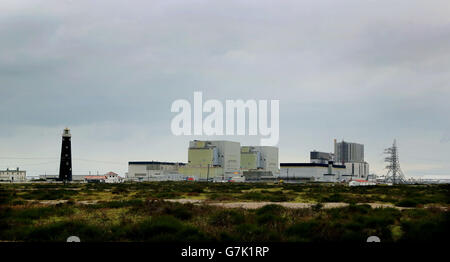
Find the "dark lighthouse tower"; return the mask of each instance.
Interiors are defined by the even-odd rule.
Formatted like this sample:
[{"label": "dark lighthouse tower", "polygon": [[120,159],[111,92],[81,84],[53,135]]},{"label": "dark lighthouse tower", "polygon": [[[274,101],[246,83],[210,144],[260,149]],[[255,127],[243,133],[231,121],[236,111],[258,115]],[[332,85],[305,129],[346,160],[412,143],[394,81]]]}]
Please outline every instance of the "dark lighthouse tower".
[{"label": "dark lighthouse tower", "polygon": [[61,156],[59,174],[59,180],[64,182],[68,181],[72,181],[72,171],[71,150],[71,137],[70,130],[69,128],[65,128],[62,135],[62,139]]}]

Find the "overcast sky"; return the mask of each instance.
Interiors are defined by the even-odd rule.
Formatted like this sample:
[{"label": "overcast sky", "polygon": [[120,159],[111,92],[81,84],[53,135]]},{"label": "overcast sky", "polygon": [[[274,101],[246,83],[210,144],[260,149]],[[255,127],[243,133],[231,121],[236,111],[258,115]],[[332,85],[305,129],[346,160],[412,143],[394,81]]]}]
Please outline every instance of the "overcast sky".
[{"label": "overcast sky", "polygon": [[[242,1],[164,1],[1,0],[0,9],[0,169],[21,167],[29,175],[58,174],[62,129],[67,126],[72,129],[73,174],[114,171],[122,175],[127,171],[127,162],[135,160],[178,161],[186,162],[189,140],[208,137],[172,136],[170,123],[175,114],[170,112],[171,103],[177,99],[193,100],[193,91],[202,91],[205,99],[280,99],[280,162],[308,162],[310,150],[333,151],[333,138],[365,144],[366,161],[370,163],[371,173],[384,174],[383,149],[391,145],[395,137],[399,146],[401,166],[406,176],[425,177],[450,177],[450,0],[326,1]],[[245,145],[259,143],[259,137],[218,137],[238,141]]]}]

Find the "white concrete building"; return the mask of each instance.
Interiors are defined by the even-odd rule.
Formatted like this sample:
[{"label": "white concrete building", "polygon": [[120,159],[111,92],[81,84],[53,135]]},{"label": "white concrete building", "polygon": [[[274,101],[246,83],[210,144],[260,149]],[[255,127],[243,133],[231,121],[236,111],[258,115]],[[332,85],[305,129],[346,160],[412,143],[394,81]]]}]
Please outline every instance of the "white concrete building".
[{"label": "white concrete building", "polygon": [[196,177],[200,180],[207,179],[212,179],[219,177],[226,179],[242,175],[240,169],[240,142],[224,141],[205,141],[195,140],[189,142],[188,157],[188,164],[180,169],[180,173],[181,173],[187,176],[192,176]]},{"label": "white concrete building", "polygon": [[367,179],[369,175],[369,164],[366,162],[348,162],[343,164],[346,166],[346,174],[345,179],[346,181],[354,179],[358,179],[360,178]]},{"label": "white concrete building", "polygon": [[22,170],[18,170],[20,169],[18,168],[14,170],[10,170],[9,168],[6,170],[0,170],[0,181],[11,182],[26,182],[26,171]]},{"label": "white concrete building", "polygon": [[242,146],[240,154],[241,154],[241,169],[245,171],[252,170],[270,171],[273,174],[279,173],[278,147],[268,146]]},{"label": "white concrete building", "polygon": [[336,182],[340,181],[345,173],[346,168],[342,165],[327,164],[317,163],[280,163],[280,174],[277,178],[289,181],[290,180],[307,180],[321,182]]},{"label": "white concrete building", "polygon": [[185,165],[184,163],[167,162],[145,161],[132,161],[128,163],[128,170],[126,180],[131,181],[158,181],[165,177],[170,175],[179,174],[179,168]]}]

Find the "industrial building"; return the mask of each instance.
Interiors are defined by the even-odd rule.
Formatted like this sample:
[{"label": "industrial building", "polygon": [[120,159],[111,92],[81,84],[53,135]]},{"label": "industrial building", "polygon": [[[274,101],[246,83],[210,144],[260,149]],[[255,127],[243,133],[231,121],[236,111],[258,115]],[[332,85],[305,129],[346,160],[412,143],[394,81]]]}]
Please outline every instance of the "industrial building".
[{"label": "industrial building", "polygon": [[367,178],[369,175],[369,164],[364,161],[364,145],[356,143],[343,141],[338,143],[335,138],[334,142],[334,146],[336,162],[346,166],[346,180],[351,180],[354,178]]},{"label": "industrial building", "polygon": [[246,170],[258,170],[269,171],[274,174],[279,172],[278,151],[278,147],[268,146],[242,146],[240,154],[241,169]]},{"label": "industrial building", "polygon": [[343,141],[341,142],[336,142],[336,138],[334,141],[334,153],[336,157],[336,162],[342,163],[353,162],[364,162],[364,146],[365,145],[356,143]]},{"label": "industrial building", "polygon": [[346,179],[344,180],[351,180],[355,178],[362,178],[367,179],[369,175],[369,164],[366,162],[353,162],[349,163],[343,163],[346,167]]},{"label": "industrial building", "polygon": [[199,180],[228,180],[234,177],[242,176],[240,169],[240,142],[224,141],[205,141],[193,140],[195,141],[190,141],[188,151],[188,162],[186,166],[180,167],[179,172],[180,173],[186,176],[194,177]]},{"label": "industrial building", "polygon": [[8,168],[5,170],[0,170],[0,181],[9,182],[26,182],[26,171],[17,169],[11,170]]},{"label": "industrial building", "polygon": [[310,152],[310,163],[278,163],[279,152],[277,147],[265,146],[240,146],[240,142],[218,140],[214,141],[193,140],[189,142],[188,155],[188,163],[135,161],[129,163],[126,177],[128,181],[165,181],[169,180],[226,181],[270,181],[276,178],[294,182],[295,181],[339,182],[357,179],[367,179],[369,172],[368,163],[364,161],[364,144],[351,143],[343,141],[339,143],[335,142],[334,147],[335,153],[315,151]]},{"label": "industrial building", "polygon": [[278,177],[285,180],[300,180],[324,182],[335,182],[348,181],[357,178],[365,178],[369,175],[368,163],[364,161],[364,147],[362,144],[343,142],[337,144],[335,139],[334,142],[335,154],[331,153],[316,151],[315,150],[310,152],[310,163],[280,163],[280,174]]},{"label": "industrial building", "polygon": [[336,182],[341,180],[346,171],[345,165],[334,165],[331,161],[327,164],[319,163],[280,163],[280,175],[276,178],[282,179],[288,181],[302,181],[331,182]]},{"label": "industrial building", "polygon": [[328,164],[329,161],[335,162],[335,158],[334,154],[325,152],[313,151],[311,151],[310,154],[310,159],[311,163],[317,163],[324,164]]},{"label": "industrial building", "polygon": [[185,165],[184,163],[172,162],[143,161],[132,161],[128,163],[128,172],[125,180],[132,181],[155,181],[168,180],[171,178],[181,177],[179,174],[179,169]]},{"label": "industrial building", "polygon": [[242,146],[241,149],[240,156],[241,170],[243,174],[247,181],[252,180],[263,180],[266,178],[273,178],[273,176],[279,174],[278,148],[270,146]]}]

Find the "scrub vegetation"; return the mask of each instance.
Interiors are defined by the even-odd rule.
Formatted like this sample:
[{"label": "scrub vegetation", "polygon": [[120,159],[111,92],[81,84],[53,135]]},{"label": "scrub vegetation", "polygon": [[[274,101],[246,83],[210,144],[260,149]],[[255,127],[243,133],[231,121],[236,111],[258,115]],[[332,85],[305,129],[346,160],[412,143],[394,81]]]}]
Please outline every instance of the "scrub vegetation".
[{"label": "scrub vegetation", "polygon": [[[397,242],[444,241],[449,234],[449,220],[448,208],[449,200],[449,185],[416,185],[388,187],[348,187],[341,185],[322,184],[204,183],[174,182],[150,182],[152,183],[109,184],[0,184],[0,241],[66,241],[67,237],[73,235],[79,236],[83,242],[90,241],[210,242],[242,241],[247,242],[364,242],[370,234],[378,236],[385,242]],[[275,204],[269,204],[257,209],[227,208],[206,204],[215,201],[225,202],[230,201],[307,202],[315,204],[311,207],[291,209]],[[389,203],[409,208],[401,210],[397,208],[372,208],[365,203]],[[351,204],[345,207],[323,209],[323,202],[345,202]],[[170,202],[163,199],[184,199],[202,199],[206,201],[198,204]]]},{"label": "scrub vegetation", "polygon": [[11,203],[11,201],[44,200],[102,201],[121,200],[172,199],[195,199],[215,201],[249,201],[314,203],[327,202],[364,203],[388,203],[403,207],[419,207],[423,205],[432,204],[449,205],[450,201],[449,193],[450,185],[415,185],[381,186],[350,187],[340,184],[284,184],[262,183],[222,183],[188,182],[144,182],[140,183],[108,184],[69,184],[65,186],[61,184],[30,183],[26,184],[0,184],[0,201]]}]

